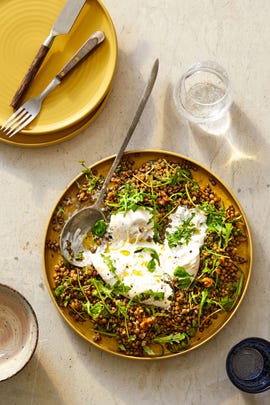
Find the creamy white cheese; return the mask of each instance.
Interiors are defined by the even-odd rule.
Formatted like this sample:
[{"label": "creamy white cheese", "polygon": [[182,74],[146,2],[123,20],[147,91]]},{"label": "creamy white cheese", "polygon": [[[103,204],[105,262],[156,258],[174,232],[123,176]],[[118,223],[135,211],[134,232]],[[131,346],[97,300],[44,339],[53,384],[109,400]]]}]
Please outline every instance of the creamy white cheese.
[{"label": "creamy white cheese", "polygon": [[167,228],[166,235],[172,234],[190,219],[190,224],[192,231],[187,239],[180,239],[175,246],[170,247],[166,237],[164,243],[157,243],[153,241],[154,229],[151,210],[143,209],[112,215],[108,230],[108,237],[97,249],[95,253],[88,252],[83,261],[93,265],[106,283],[113,285],[118,281],[131,288],[126,295],[131,298],[147,291],[155,293],[163,293],[162,299],[156,300],[153,295],[144,302],[157,306],[166,308],[170,307],[170,298],[173,293],[169,283],[174,277],[175,268],[183,267],[193,280],[199,267],[200,248],[203,244],[207,228],[206,217],[201,211],[180,206],[175,212],[169,216],[170,224]]}]

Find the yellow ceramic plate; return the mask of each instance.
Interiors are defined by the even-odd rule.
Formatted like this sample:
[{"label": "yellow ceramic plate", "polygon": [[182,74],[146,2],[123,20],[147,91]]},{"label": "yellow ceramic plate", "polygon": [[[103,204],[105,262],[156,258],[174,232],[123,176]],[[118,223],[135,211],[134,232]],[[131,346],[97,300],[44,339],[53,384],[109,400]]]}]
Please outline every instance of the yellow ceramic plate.
[{"label": "yellow ceramic plate", "polygon": [[30,132],[26,133],[21,133],[15,136],[10,139],[0,132],[0,140],[5,143],[17,146],[26,147],[41,147],[54,145],[70,139],[81,132],[89,126],[99,115],[102,111],[106,104],[109,98],[111,92],[110,88],[105,97],[97,108],[97,109],[76,124],[67,128],[63,130],[48,133],[40,134],[34,134]]},{"label": "yellow ceramic plate", "polygon": [[[68,34],[57,36],[26,96],[27,99],[37,95],[51,80],[94,31],[103,30],[107,39],[57,88],[44,101],[42,111],[27,130],[21,131],[25,133],[42,134],[63,130],[77,123],[95,111],[106,95],[111,85],[115,71],[117,59],[117,40],[113,24],[108,13],[100,1],[94,0],[88,0],[71,30]],[[0,125],[2,125],[14,110],[9,105],[13,96],[21,82],[39,48],[46,38],[65,3],[65,0],[1,0],[0,5],[0,13],[1,17],[0,34],[1,41],[0,54],[1,65],[0,70]]]},{"label": "yellow ceramic plate", "polygon": [[[73,180],[60,197],[55,206],[49,219],[45,235],[43,256],[44,264],[44,274],[51,297],[56,307],[68,325],[80,335],[92,344],[107,352],[123,357],[135,359],[162,359],[177,356],[188,352],[197,348],[208,341],[222,329],[234,315],[243,299],[247,289],[249,282],[252,264],[252,245],[249,227],[247,221],[245,214],[235,196],[224,183],[209,170],[196,162],[181,155],[165,151],[145,150],[147,151],[127,152],[125,155],[130,157],[135,163],[135,167],[139,167],[145,162],[162,158],[179,162],[187,162],[191,163],[193,168],[192,173],[194,180],[201,186],[205,186],[211,182],[211,187],[223,201],[226,208],[231,205],[241,214],[244,222],[244,231],[247,236],[247,240],[240,245],[238,253],[248,260],[244,263],[240,265],[244,276],[242,288],[236,304],[231,312],[220,313],[217,318],[212,320],[212,324],[201,332],[197,332],[195,337],[191,338],[189,348],[179,353],[172,353],[166,350],[162,356],[150,357],[133,357],[120,353],[117,349],[116,341],[112,338],[103,336],[101,342],[95,342],[94,337],[93,325],[91,321],[81,322],[75,321],[68,311],[58,306],[54,294],[54,282],[53,278],[54,266],[61,257],[60,251],[56,249],[48,249],[48,240],[54,244],[59,242],[60,230],[56,229],[55,216],[64,199],[72,201],[76,201],[76,195],[78,191],[77,185],[77,181],[82,182],[84,174],[78,176]],[[113,161],[113,157],[109,157],[91,166],[92,171],[97,175],[106,175]],[[65,213],[68,217],[75,209],[74,204],[65,207]]]}]

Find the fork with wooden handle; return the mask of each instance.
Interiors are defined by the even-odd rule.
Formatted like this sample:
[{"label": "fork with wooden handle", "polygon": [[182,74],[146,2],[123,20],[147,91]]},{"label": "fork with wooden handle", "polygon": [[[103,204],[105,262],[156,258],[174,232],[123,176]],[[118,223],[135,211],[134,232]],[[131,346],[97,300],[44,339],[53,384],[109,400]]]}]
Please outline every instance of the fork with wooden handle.
[{"label": "fork with wooden handle", "polygon": [[104,41],[105,37],[104,33],[101,31],[97,31],[90,36],[90,37],[70,60],[53,79],[49,84],[38,96],[27,101],[17,110],[11,116],[2,126],[0,129],[10,138],[25,128],[28,124],[34,120],[39,113],[41,109],[43,101],[48,94],[57,86],[62,83],[63,79],[89,55],[100,43]]}]

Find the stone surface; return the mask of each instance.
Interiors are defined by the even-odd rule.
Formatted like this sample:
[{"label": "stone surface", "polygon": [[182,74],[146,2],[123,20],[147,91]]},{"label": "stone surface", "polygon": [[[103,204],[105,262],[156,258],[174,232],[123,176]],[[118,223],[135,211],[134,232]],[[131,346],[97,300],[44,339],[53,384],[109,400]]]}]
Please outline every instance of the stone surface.
[{"label": "stone surface", "polygon": [[[69,141],[53,146],[35,149],[15,147],[2,143],[0,149],[0,187],[1,191],[0,212],[0,281],[20,290],[32,304],[39,320],[40,338],[35,356],[25,369],[15,377],[0,384],[0,402],[9,405],[84,405],[93,404],[132,405],[199,404],[216,405],[269,404],[270,392],[253,396],[238,391],[227,378],[225,367],[226,355],[233,344],[246,337],[255,336],[270,339],[269,292],[270,210],[269,206],[270,188],[269,130],[270,126],[269,65],[270,43],[270,4],[268,0],[202,0],[147,0],[141,1],[107,0],[103,2],[114,21],[119,43],[119,59],[112,94],[103,112],[91,126]],[[46,224],[53,207],[65,187],[81,170],[78,160],[84,160],[89,165],[104,157],[115,153],[130,123],[153,62],[158,57],[160,61],[159,75],[150,100],[127,149],[163,149],[183,154],[200,162],[215,172],[232,189],[246,212],[253,236],[254,264],[250,285],[245,298],[234,318],[215,338],[195,351],[171,360],[147,362],[124,360],[99,351],[80,338],[63,322],[50,299],[42,273],[42,251]],[[217,136],[207,134],[183,120],[177,113],[173,104],[172,91],[181,73],[191,64],[201,60],[215,60],[227,70],[232,85],[234,102],[231,113],[231,125],[223,135]]]}]

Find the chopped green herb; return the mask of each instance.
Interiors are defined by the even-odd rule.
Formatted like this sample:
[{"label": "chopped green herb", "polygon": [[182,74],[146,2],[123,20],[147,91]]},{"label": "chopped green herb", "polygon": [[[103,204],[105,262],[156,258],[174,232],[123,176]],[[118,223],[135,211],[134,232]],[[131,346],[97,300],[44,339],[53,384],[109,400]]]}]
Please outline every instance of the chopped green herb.
[{"label": "chopped green herb", "polygon": [[200,326],[200,322],[202,313],[206,300],[207,297],[209,292],[208,289],[206,289],[201,292],[201,298],[199,306],[198,323]]},{"label": "chopped green herb", "polygon": [[88,300],[87,302],[82,304],[83,308],[88,314],[90,317],[95,319],[101,315],[105,315],[107,312],[105,307],[103,303],[101,302],[97,302],[97,303],[93,305],[92,306]]},{"label": "chopped green herb", "polygon": [[208,233],[213,233],[217,235],[218,241],[218,246],[221,248],[226,249],[231,238],[233,227],[232,223],[227,221],[225,208],[223,207],[220,209],[216,209],[214,205],[210,205],[209,203],[204,203],[201,208],[207,213],[207,218],[206,223],[208,227]]},{"label": "chopped green herb", "polygon": [[102,237],[105,235],[107,227],[106,228],[106,224],[104,220],[99,220],[97,221],[96,221],[92,229],[92,232],[95,236]]},{"label": "chopped green herb", "polygon": [[57,298],[59,298],[63,293],[65,289],[65,286],[62,284],[60,285],[59,286],[55,288],[54,293]]},{"label": "chopped green herb", "polygon": [[180,266],[178,266],[174,271],[174,275],[177,279],[177,284],[179,288],[184,289],[188,287],[189,287],[190,283],[191,283],[192,277],[186,270],[184,267]]},{"label": "chopped green herb", "polygon": [[97,185],[99,181],[99,178],[92,173],[91,169],[87,167],[84,160],[80,160],[79,162],[82,166],[83,168],[82,173],[84,173],[85,177],[86,180],[88,184],[87,193],[90,195]]},{"label": "chopped green herb", "polygon": [[82,261],[84,258],[83,251],[79,252],[78,252],[75,257],[75,260],[80,261]]},{"label": "chopped green herb", "polygon": [[118,197],[118,202],[116,203],[107,204],[111,207],[115,208],[117,210],[114,212],[126,212],[130,210],[135,211],[137,210],[139,206],[141,206],[144,199],[144,194],[142,190],[139,190],[130,183],[129,182],[124,185],[122,189],[119,190]]},{"label": "chopped green herb", "polygon": [[153,339],[153,343],[162,343],[173,344],[177,344],[187,339],[188,341],[188,335],[185,333],[178,333],[176,334],[171,334],[167,336],[157,337]]},{"label": "chopped green herb", "polygon": [[64,214],[64,207],[61,205],[58,206],[57,215],[61,215]]},{"label": "chopped green herb", "polygon": [[120,294],[126,294],[129,290],[130,292],[131,287],[129,286],[124,285],[124,283],[123,283],[118,280],[113,286],[112,289],[113,287],[113,292],[115,295],[116,296]]},{"label": "chopped green herb", "polygon": [[169,247],[171,248],[183,245],[184,244],[188,244],[192,236],[195,232],[197,229],[192,222],[193,217],[194,219],[195,213],[192,213],[192,214],[188,219],[183,221],[182,225],[176,227],[174,232],[170,233],[169,232],[166,236],[168,243]]},{"label": "chopped green herb", "polygon": [[135,299],[138,298],[138,300],[142,302],[147,300],[148,299],[152,298],[153,300],[160,301],[164,299],[164,293],[162,292],[155,292],[151,290],[145,290],[144,292],[137,295],[133,300],[137,300]]},{"label": "chopped green herb", "polygon": [[147,263],[147,267],[150,272],[154,272],[156,268],[156,261],[160,266],[160,261],[159,256],[155,249],[147,247],[141,247],[137,249],[136,249],[134,253],[147,252],[149,252],[151,256],[151,260]]},{"label": "chopped green herb", "polygon": [[104,262],[108,267],[111,272],[116,275],[116,269],[113,263],[113,261],[109,255],[105,256],[107,255],[101,254],[102,259],[103,257]]},{"label": "chopped green herb", "polygon": [[146,353],[150,356],[154,356],[156,355],[154,351],[148,346],[144,346],[143,349],[145,352]]}]

